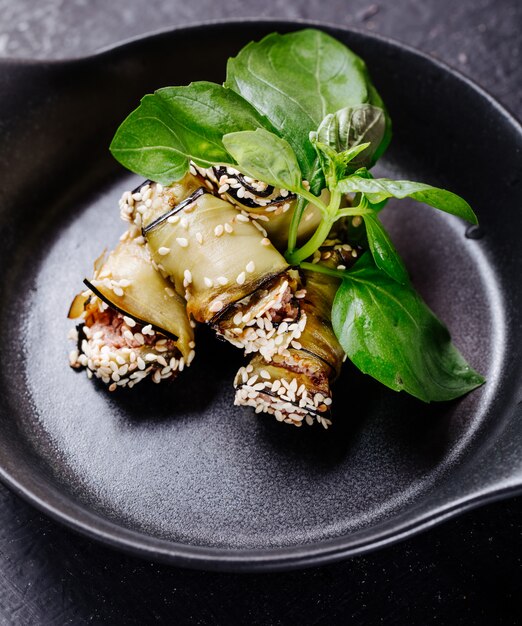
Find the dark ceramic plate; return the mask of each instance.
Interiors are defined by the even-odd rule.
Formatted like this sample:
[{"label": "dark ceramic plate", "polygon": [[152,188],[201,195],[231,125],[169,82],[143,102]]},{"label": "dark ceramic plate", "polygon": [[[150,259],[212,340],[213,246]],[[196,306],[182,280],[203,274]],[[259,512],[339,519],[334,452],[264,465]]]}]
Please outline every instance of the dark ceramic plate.
[{"label": "dark ceramic plate", "polygon": [[185,28],[132,42],[85,59],[52,63],[4,61],[0,64],[1,194],[0,212],[1,256],[0,475],[6,484],[43,511],[87,535],[145,557],[193,567],[244,570],[287,568],[320,563],[373,549],[412,534],[466,508],[520,490],[522,485],[521,326],[522,285],[521,126],[485,93],[448,68],[404,46],[361,33],[324,27],[365,59],[395,123],[393,144],[379,166],[380,173],[437,184],[464,195],[481,218],[482,238],[468,238],[460,220],[409,203],[391,204],[386,212],[389,227],[419,290],[451,329],[455,341],[471,363],[489,379],[485,386],[457,402],[429,405],[385,389],[347,364],[335,391],[335,426],[330,430],[292,428],[233,405],[232,378],[243,356],[203,331],[195,364],[174,386],[149,387],[113,394],[67,367],[67,308],[100,251],[114,243],[122,229],[117,208],[119,194],[140,182],[111,159],[107,147],[118,124],[144,94],[164,85],[223,79],[226,59],[249,41],[273,31],[295,30],[303,24],[279,22],[240,22]]}]

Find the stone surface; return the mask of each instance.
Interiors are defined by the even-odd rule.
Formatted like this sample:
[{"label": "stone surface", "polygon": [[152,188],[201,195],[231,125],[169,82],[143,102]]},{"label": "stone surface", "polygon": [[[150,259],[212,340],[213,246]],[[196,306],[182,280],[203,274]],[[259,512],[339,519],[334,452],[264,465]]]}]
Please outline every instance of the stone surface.
[{"label": "stone surface", "polygon": [[[288,574],[238,576],[191,572],[149,563],[121,555],[75,535],[33,510],[4,488],[0,486],[0,624],[145,624],[154,622],[208,624],[293,624],[297,623],[422,624],[516,623],[520,616],[522,499],[497,503],[465,515],[399,545],[336,565]],[[68,0],[0,0],[0,57],[37,58],[61,58],[84,55],[127,38],[153,31],[210,19],[248,17],[280,17],[314,19],[361,28],[398,39],[435,56],[477,81],[521,118],[522,114],[521,28],[522,4],[517,0],[397,0],[393,2],[277,0],[227,0],[186,3],[175,0]]]},{"label": "stone surface", "polygon": [[148,32],[204,21],[229,18],[281,18],[318,20],[372,31],[407,43],[441,59],[481,84],[521,117],[522,113],[522,99],[520,88],[522,81],[522,60],[520,30],[522,26],[522,5],[516,0],[466,0],[458,2],[447,0],[390,0],[381,2],[328,0],[322,2],[305,0],[269,0],[261,3],[255,0],[201,0],[195,4],[176,0],[113,0],[109,3],[101,0],[42,0],[36,3],[31,0],[0,0],[0,56],[31,58],[60,58],[82,56],[122,40],[138,36]]}]

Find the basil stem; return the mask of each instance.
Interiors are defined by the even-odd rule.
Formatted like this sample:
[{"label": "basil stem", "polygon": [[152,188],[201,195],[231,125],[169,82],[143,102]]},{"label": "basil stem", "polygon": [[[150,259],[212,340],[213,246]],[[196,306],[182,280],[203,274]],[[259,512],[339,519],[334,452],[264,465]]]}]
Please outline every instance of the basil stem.
[{"label": "basil stem", "polygon": [[321,209],[323,213],[323,219],[313,236],[299,249],[292,251],[288,250],[285,256],[288,262],[294,265],[298,265],[307,258],[311,256],[324,242],[328,237],[330,231],[333,224],[336,220],[338,211],[342,196],[343,195],[334,189],[331,194],[329,205],[327,207],[317,198],[309,192],[300,192],[300,195]]}]

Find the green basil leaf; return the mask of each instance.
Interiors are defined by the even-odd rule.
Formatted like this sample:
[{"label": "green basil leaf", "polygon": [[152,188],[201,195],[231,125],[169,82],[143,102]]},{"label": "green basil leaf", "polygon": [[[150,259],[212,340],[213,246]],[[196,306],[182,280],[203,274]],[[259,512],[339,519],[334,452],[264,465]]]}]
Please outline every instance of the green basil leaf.
[{"label": "green basil leaf", "polygon": [[388,274],[391,278],[404,285],[408,284],[409,280],[409,276],[404,264],[384,227],[377,216],[373,214],[366,214],[362,216],[365,223],[369,247],[376,265],[380,269]]},{"label": "green basil leaf", "polygon": [[223,138],[223,144],[236,161],[240,170],[247,174],[268,184],[298,193],[302,190],[301,172],[294,152],[288,142],[263,128],[255,131],[244,131],[226,134]]},{"label": "green basil leaf", "polygon": [[247,102],[235,92],[210,82],[196,82],[184,87],[167,87],[144,97],[138,108],[129,115],[119,127],[111,144],[110,149],[114,157],[128,169],[149,179],[165,184],[178,180],[188,171],[190,159],[205,168],[215,163],[233,164],[233,160],[223,146],[222,135],[241,130],[253,130],[264,127],[271,128],[270,124]]},{"label": "green basil leaf", "polygon": [[371,144],[362,153],[349,159],[349,170],[345,171],[345,175],[363,166],[370,167],[373,163],[373,157],[385,135],[386,124],[385,113],[382,108],[369,104],[362,104],[352,107],[346,107],[326,116],[321,123],[317,131],[311,134],[311,139],[327,145],[338,153],[345,153],[346,151],[362,144]]},{"label": "green basil leaf", "polygon": [[425,184],[408,181],[396,181],[388,179],[378,179],[361,177],[356,174],[340,181],[337,185],[337,190],[343,193],[363,193],[372,205],[392,197],[402,199],[408,197],[464,219],[474,224],[478,223],[477,217],[470,206],[463,198],[449,191]]},{"label": "green basil leaf", "polygon": [[315,131],[326,115],[348,106],[352,106],[379,98],[374,88],[369,89],[370,82],[364,62],[344,45],[330,36],[318,30],[308,29],[283,35],[275,33],[269,35],[259,42],[251,42],[234,58],[228,60],[226,86],[240,94],[266,116],[280,136],[287,140],[295,152],[304,178],[310,182],[312,192],[317,193],[321,189],[323,182],[316,152],[308,140],[310,131]]},{"label": "green basil leaf", "polygon": [[341,345],[348,356],[361,371],[370,375],[392,389],[399,391],[403,390],[425,402],[450,400],[460,396],[479,386],[484,382],[484,378],[474,371],[452,343],[447,329],[435,316],[410,285],[402,285],[376,268],[370,255],[365,254],[342,282],[335,297],[332,312],[333,327]]},{"label": "green basil leaf", "polygon": [[347,165],[353,160],[370,145],[369,143],[357,145],[338,153],[331,147],[318,141],[314,133],[310,133],[310,139],[317,152],[322,170],[329,188],[332,188],[337,182],[345,177],[347,172]]}]

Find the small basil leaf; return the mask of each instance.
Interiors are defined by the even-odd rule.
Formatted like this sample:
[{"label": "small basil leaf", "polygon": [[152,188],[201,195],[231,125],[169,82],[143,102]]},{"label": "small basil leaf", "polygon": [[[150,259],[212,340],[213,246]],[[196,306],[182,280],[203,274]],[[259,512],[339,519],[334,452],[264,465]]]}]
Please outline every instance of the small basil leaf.
[{"label": "small basil leaf", "polygon": [[474,371],[452,343],[447,329],[435,316],[410,285],[402,285],[376,268],[370,255],[365,254],[342,282],[335,297],[332,312],[333,327],[341,345],[350,359],[361,371],[370,375],[385,385],[397,391],[403,390],[425,402],[452,400],[483,384],[484,378]]},{"label": "small basil leaf", "polygon": [[393,279],[402,284],[407,284],[409,281],[409,276],[404,264],[384,227],[377,216],[372,214],[366,214],[362,216],[365,223],[369,247],[376,265],[380,269],[385,272]]},{"label": "small basil leaf", "polygon": [[313,144],[316,150],[319,163],[328,187],[330,188],[338,179],[336,172],[335,159],[336,153],[327,145],[319,143],[311,138]]},{"label": "small basil leaf", "polygon": [[347,168],[348,163],[353,160],[370,145],[368,143],[355,146],[342,152],[338,153],[331,147],[318,141],[315,133],[310,133],[310,139],[316,149],[320,162],[328,187],[331,188],[340,180],[346,176]]},{"label": "small basil leaf", "polygon": [[362,144],[369,144],[368,148],[349,160],[350,164],[350,171],[355,171],[358,167],[373,165],[373,157],[384,137],[386,125],[385,113],[382,108],[369,104],[362,104],[352,107],[346,107],[326,116],[321,123],[315,134],[317,141],[327,145],[337,152],[342,153]]},{"label": "small basil leaf", "polygon": [[244,47],[235,58],[228,59],[226,86],[240,94],[266,116],[280,136],[288,141],[296,155],[304,178],[310,182],[312,193],[319,193],[323,183],[319,162],[314,149],[308,139],[310,131],[316,130],[326,115],[348,106],[352,106],[379,98],[370,81],[364,62],[344,45],[325,33],[313,28],[282,35],[275,33],[269,35],[259,42],[253,42]]},{"label": "small basil leaf", "polygon": [[223,144],[236,161],[240,170],[253,177],[276,187],[284,188],[297,193],[302,189],[301,178],[301,172],[294,152],[288,142],[274,134],[263,129],[258,129],[254,131],[246,131],[230,133],[223,137]]},{"label": "small basil leaf", "polygon": [[206,82],[196,82],[184,87],[167,87],[143,98],[138,108],[130,114],[119,127],[111,144],[110,149],[114,157],[127,168],[147,178],[165,184],[181,178],[188,170],[191,159],[203,167],[216,163],[232,164],[233,160],[224,147],[221,139],[224,134],[241,130],[252,130],[270,125],[253,107],[236,93],[217,84]]},{"label": "small basil leaf", "polygon": [[337,190],[343,193],[363,193],[371,204],[376,204],[390,197],[402,199],[408,197],[464,219],[474,224],[478,223],[477,217],[467,202],[459,196],[449,191],[425,184],[408,181],[395,181],[388,179],[371,179],[356,175],[352,175],[337,184]]}]

